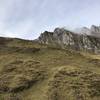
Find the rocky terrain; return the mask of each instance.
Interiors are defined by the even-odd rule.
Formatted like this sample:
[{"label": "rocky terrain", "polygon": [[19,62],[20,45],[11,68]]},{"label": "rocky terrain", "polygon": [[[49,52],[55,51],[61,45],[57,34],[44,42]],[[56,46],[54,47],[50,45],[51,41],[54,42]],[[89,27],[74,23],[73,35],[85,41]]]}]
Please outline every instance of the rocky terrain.
[{"label": "rocky terrain", "polygon": [[79,35],[64,29],[57,28],[54,32],[47,32],[42,33],[39,39],[33,41],[25,40],[14,38],[4,38],[0,37],[0,100],[100,100],[100,56],[99,52],[100,48],[100,39],[92,36],[84,35]]},{"label": "rocky terrain", "polygon": [[[53,45],[58,46],[62,48],[67,48],[80,51],[91,52],[96,53],[100,53],[100,37],[95,37],[92,35],[87,35],[86,33],[82,34],[77,34],[73,32],[67,30],[63,28],[57,28],[53,31],[55,32],[51,32],[45,31],[44,34],[43,32],[39,38],[39,42],[43,44]],[[93,26],[92,29],[93,30],[94,30]],[[96,29],[95,30],[96,32]]]}]

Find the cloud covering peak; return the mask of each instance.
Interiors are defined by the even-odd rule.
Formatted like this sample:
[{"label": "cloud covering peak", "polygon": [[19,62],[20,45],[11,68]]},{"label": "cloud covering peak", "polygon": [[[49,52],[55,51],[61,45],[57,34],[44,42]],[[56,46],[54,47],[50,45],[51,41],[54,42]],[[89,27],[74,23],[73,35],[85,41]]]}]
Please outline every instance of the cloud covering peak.
[{"label": "cloud covering peak", "polygon": [[28,39],[34,39],[38,37],[40,33],[46,30],[52,31],[55,27],[61,27],[65,26],[69,28],[74,28],[82,26],[89,26],[93,24],[97,25],[100,24],[100,19],[99,21],[100,15],[99,10],[100,12],[100,5],[99,7],[100,1],[100,0],[0,0],[0,36],[15,37],[23,38]]}]

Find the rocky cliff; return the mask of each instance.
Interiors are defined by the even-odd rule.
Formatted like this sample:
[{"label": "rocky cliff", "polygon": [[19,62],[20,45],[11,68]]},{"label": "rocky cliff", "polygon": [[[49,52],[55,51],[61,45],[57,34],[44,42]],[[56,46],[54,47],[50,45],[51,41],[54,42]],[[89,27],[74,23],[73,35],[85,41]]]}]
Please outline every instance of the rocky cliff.
[{"label": "rocky cliff", "polygon": [[[92,35],[81,34],[77,34],[73,32],[67,30],[63,28],[57,28],[53,31],[55,32],[50,32],[46,31],[40,35],[40,37],[38,39],[40,43],[44,44],[60,46],[62,48],[67,48],[80,51],[92,52],[96,53],[100,53],[100,38],[98,37],[96,37]],[[92,31],[94,31],[94,30],[92,26]]]}]

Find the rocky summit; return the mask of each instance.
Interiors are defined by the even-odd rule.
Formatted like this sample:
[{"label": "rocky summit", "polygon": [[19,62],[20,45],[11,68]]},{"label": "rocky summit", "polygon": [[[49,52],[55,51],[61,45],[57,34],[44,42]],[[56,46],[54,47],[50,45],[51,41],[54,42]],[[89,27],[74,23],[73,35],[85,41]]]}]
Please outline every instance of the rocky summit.
[{"label": "rocky summit", "polygon": [[[94,32],[98,32],[99,31],[97,27],[93,26],[91,28],[92,35],[87,34],[87,32],[89,32],[89,30],[87,31],[83,31],[86,33],[82,34],[78,34],[74,32],[69,31],[63,28],[57,28],[53,31],[55,32],[50,32],[46,31],[40,35],[40,37],[38,39],[40,43],[45,44],[58,46],[62,48],[67,48],[80,51],[91,52],[96,53],[100,53],[100,37],[93,36]],[[86,28],[83,29],[86,30]]]},{"label": "rocky summit", "polygon": [[94,36],[95,37],[100,37],[100,26],[97,26],[93,25],[89,28],[85,27],[75,29],[74,32],[81,34],[85,34]]}]

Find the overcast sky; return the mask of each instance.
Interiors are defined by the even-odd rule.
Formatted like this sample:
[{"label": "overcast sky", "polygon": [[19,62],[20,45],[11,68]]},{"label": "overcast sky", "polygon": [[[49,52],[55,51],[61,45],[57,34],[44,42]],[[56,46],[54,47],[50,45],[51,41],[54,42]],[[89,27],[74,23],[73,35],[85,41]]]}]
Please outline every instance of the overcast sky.
[{"label": "overcast sky", "polygon": [[0,36],[15,37],[23,38],[28,39],[34,39],[38,37],[40,33],[46,30],[51,31],[53,31],[54,28],[59,27],[65,27],[65,26],[70,29],[76,28],[84,26],[90,27],[92,24],[97,25],[99,25],[100,23],[100,0],[0,0]]}]

